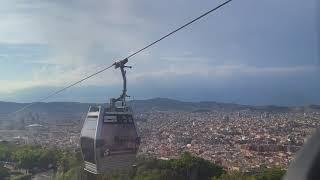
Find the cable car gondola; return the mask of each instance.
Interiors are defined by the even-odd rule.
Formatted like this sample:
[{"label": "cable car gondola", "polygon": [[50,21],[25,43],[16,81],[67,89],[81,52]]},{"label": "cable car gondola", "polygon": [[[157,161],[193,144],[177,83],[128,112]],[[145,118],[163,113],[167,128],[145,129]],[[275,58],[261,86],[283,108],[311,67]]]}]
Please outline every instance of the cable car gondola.
[{"label": "cable car gondola", "polygon": [[127,95],[126,92],[126,71],[123,69],[131,66],[125,66],[129,59],[125,59],[115,63],[115,69],[120,68],[123,79],[123,91],[120,97],[115,99],[111,97],[110,103],[108,107],[98,106],[91,106],[88,112],[82,128],[80,140],[81,150],[85,165],[85,170],[95,174],[102,174],[109,173],[120,170],[127,169],[133,165],[140,143],[140,138],[137,132],[132,109],[127,105],[126,100]]}]

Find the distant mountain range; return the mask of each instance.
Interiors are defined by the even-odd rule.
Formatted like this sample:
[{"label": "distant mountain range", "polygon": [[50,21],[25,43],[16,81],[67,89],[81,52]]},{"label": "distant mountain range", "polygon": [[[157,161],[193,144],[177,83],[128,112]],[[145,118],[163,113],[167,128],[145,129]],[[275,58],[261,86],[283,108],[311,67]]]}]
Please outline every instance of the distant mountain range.
[{"label": "distant mountain range", "polygon": [[[312,110],[320,110],[320,105],[312,105],[295,107],[275,106],[260,106],[242,105],[231,103],[207,102],[187,102],[181,101],[165,98],[153,98],[155,99],[139,100],[133,100],[128,102],[132,106],[134,110],[139,112],[144,111],[201,111],[199,112],[216,110],[225,111],[229,111],[250,110],[270,112],[282,112],[294,110],[301,110],[305,111]],[[26,109],[25,112],[38,112],[51,114],[51,113],[55,114],[58,113],[62,114],[66,113],[70,114],[75,113],[85,113],[90,105],[107,105],[105,104],[86,103],[70,102],[48,102],[50,103],[39,102]],[[7,114],[13,112],[28,104],[26,103],[2,102],[0,100],[0,114]]]},{"label": "distant mountain range", "polygon": [[[82,123],[90,105],[101,105],[106,106],[107,104],[82,103],[74,102],[52,102],[46,103],[42,102],[36,103],[23,111],[15,114],[9,114],[16,111],[29,103],[0,102],[0,129],[24,129],[25,126],[35,123],[45,125],[67,125],[74,126]],[[265,112],[280,112],[299,111],[301,112],[316,111],[320,112],[320,105],[312,105],[300,107],[269,106],[256,106],[242,105],[230,103],[208,102],[186,102],[164,98],[155,98],[153,99],[129,101],[129,104],[134,108],[135,113],[139,113],[151,111],[170,111],[199,112],[222,111],[226,112],[246,110]]]}]

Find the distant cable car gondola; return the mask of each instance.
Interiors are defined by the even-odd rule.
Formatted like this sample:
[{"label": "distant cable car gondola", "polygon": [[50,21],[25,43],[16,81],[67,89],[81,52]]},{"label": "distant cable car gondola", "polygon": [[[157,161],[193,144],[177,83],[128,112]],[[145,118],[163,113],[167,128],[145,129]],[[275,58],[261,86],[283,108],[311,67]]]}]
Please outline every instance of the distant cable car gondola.
[{"label": "distant cable car gondola", "polygon": [[[126,93],[126,72],[123,68],[130,67],[124,65],[128,62],[128,58],[115,63],[115,68],[120,68],[123,79],[123,91],[121,96],[117,99],[111,98],[109,107],[95,106],[90,107],[82,128],[80,141],[81,149],[85,165],[85,170],[95,174],[103,174],[126,169],[133,165],[140,143],[140,139],[138,135],[133,117],[132,109],[126,104],[126,97],[128,97]],[[118,106],[117,102],[121,102]]]}]

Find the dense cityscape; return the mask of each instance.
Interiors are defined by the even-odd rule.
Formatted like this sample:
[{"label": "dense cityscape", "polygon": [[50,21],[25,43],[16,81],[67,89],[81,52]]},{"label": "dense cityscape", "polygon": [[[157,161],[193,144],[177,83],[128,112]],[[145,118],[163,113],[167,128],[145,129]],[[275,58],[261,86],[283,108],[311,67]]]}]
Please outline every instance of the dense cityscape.
[{"label": "dense cityscape", "polygon": [[[211,110],[185,111],[169,111],[151,110],[142,112],[138,111],[135,117],[141,138],[141,143],[139,156],[149,156],[164,159],[178,158],[184,152],[189,152],[194,155],[211,161],[222,166],[227,170],[236,170],[246,172],[262,167],[278,167],[287,168],[295,154],[303,144],[311,133],[320,125],[320,112],[315,110],[305,111],[296,110],[267,112],[259,110],[244,109],[236,111]],[[64,122],[55,123],[51,119],[51,124],[45,114],[29,112],[14,122],[15,129],[10,121],[2,121],[0,133],[0,137],[1,141],[12,141],[18,144],[27,144],[38,145],[46,147],[57,147],[63,149],[79,150],[79,137],[84,117],[82,113],[74,114],[64,114],[65,119]]]},{"label": "dense cityscape", "polygon": [[199,113],[175,112],[151,112],[144,115],[148,120],[145,122],[139,122],[143,141],[141,149],[141,154],[149,154],[158,157],[172,158],[176,157],[184,151],[188,151],[203,158],[217,163],[231,170],[239,170],[246,171],[264,166],[269,167],[278,166],[286,168],[297,151],[302,146],[306,139],[319,124],[320,113],[275,113],[271,114],[246,111],[228,113],[220,112],[203,112]]}]

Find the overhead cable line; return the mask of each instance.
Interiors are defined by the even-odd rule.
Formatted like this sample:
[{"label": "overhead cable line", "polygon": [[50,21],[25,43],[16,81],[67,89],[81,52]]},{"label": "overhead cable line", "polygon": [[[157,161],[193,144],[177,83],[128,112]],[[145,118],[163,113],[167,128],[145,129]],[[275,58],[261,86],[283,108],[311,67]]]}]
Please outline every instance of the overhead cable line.
[{"label": "overhead cable line", "polygon": [[159,39],[153,42],[137,51],[131,54],[127,57],[128,59],[134,56],[144,50],[152,46],[162,40],[166,38],[180,30],[184,28],[197,21],[205,16],[218,9],[232,1],[233,0],[229,0],[212,9],[208,11],[196,18],[183,25],[167,34]]},{"label": "overhead cable line", "polygon": [[[228,0],[212,9],[195,18],[181,26],[167,34],[158,39],[159,40],[154,41],[151,43],[140,49],[129,55],[123,60],[128,59],[138,54],[148,48],[154,45],[164,39],[179,31],[197,21],[211,13],[217,10],[227,4],[231,2],[233,0]],[[14,114],[22,111],[37,103],[48,99],[53,96],[58,94],[78,84],[86,80],[103,72],[110,68],[116,64],[116,62],[109,66],[102,69],[88,76],[84,77],[84,78],[65,87],[47,96],[25,106],[12,113]]]},{"label": "overhead cable line", "polygon": [[37,100],[37,101],[31,103],[26,105],[14,112],[11,114],[15,114],[24,110],[37,103],[48,99],[53,96],[58,94],[76,85],[94,76],[101,73],[102,72],[103,72],[112,67],[115,64],[113,64],[96,72],[84,78],[69,85],[59,90],[52,93],[47,96]]}]

